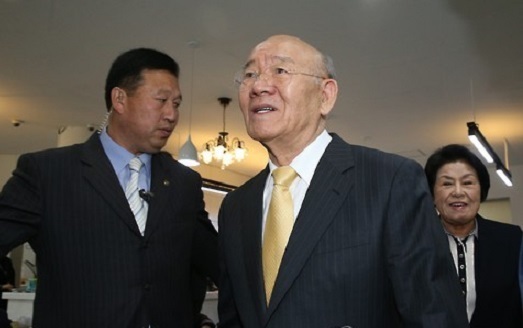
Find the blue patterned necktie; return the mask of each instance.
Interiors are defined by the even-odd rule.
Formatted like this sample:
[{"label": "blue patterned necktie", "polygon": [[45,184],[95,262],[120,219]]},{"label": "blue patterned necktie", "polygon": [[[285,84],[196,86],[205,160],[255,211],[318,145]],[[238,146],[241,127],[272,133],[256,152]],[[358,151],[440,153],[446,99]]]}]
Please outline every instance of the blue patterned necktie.
[{"label": "blue patterned necktie", "polygon": [[130,178],[125,190],[125,194],[128,201],[131,209],[135,216],[136,221],[140,232],[143,236],[144,234],[147,216],[148,204],[140,197],[139,192],[139,183],[138,185],[140,168],[144,165],[138,157],[134,157],[129,161]]}]

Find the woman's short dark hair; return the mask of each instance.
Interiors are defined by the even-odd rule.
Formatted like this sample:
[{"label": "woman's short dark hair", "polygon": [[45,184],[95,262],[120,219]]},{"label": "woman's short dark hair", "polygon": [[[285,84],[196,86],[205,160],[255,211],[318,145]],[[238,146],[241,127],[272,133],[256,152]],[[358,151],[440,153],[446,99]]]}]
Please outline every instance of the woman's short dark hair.
[{"label": "woman's short dark hair", "polygon": [[105,91],[105,102],[108,111],[112,108],[111,94],[113,87],[119,87],[131,93],[138,87],[143,78],[142,71],[146,69],[152,69],[167,70],[178,79],[179,75],[179,65],[168,55],[154,49],[146,48],[136,48],[123,53],[116,58],[111,67],[106,78]]},{"label": "woman's short dark hair", "polygon": [[432,195],[434,196],[434,186],[438,170],[445,165],[450,163],[463,162],[474,168],[478,177],[480,186],[481,203],[487,198],[490,185],[490,180],[488,171],[486,167],[477,156],[466,147],[462,145],[455,144],[451,144],[440,148],[433,153],[428,159],[425,165],[425,172]]}]

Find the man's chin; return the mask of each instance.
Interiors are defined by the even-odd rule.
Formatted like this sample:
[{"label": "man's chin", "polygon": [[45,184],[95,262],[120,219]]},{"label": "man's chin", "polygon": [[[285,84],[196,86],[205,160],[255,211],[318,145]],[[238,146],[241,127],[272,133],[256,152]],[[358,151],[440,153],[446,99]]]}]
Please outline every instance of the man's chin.
[{"label": "man's chin", "polygon": [[150,154],[155,154],[160,152],[165,147],[166,143],[161,143],[163,144],[153,145],[149,146],[151,147],[147,147],[147,149],[143,152]]}]

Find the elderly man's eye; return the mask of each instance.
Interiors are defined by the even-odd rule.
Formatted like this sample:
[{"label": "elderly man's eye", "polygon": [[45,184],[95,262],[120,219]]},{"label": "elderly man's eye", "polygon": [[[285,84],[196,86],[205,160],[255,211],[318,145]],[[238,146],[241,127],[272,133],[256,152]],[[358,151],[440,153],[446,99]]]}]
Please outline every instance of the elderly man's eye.
[{"label": "elderly man's eye", "polygon": [[244,79],[256,79],[258,75],[256,72],[245,72],[244,75]]},{"label": "elderly man's eye", "polygon": [[274,69],[274,73],[277,75],[284,75],[289,73],[289,70],[286,69],[281,67],[277,67]]}]

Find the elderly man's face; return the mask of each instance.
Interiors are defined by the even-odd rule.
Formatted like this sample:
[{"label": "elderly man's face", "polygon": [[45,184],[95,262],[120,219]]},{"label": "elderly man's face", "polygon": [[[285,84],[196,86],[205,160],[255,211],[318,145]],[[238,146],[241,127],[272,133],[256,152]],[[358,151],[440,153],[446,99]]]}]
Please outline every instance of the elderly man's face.
[{"label": "elderly man's face", "polygon": [[280,144],[290,144],[304,135],[313,135],[319,129],[322,114],[326,115],[331,108],[326,109],[322,104],[323,88],[326,75],[321,66],[320,56],[315,49],[295,38],[283,36],[278,36],[270,38],[256,47],[252,52],[244,69],[240,75],[239,94],[240,107],[244,117],[248,134],[254,139],[266,144],[276,142]]}]

